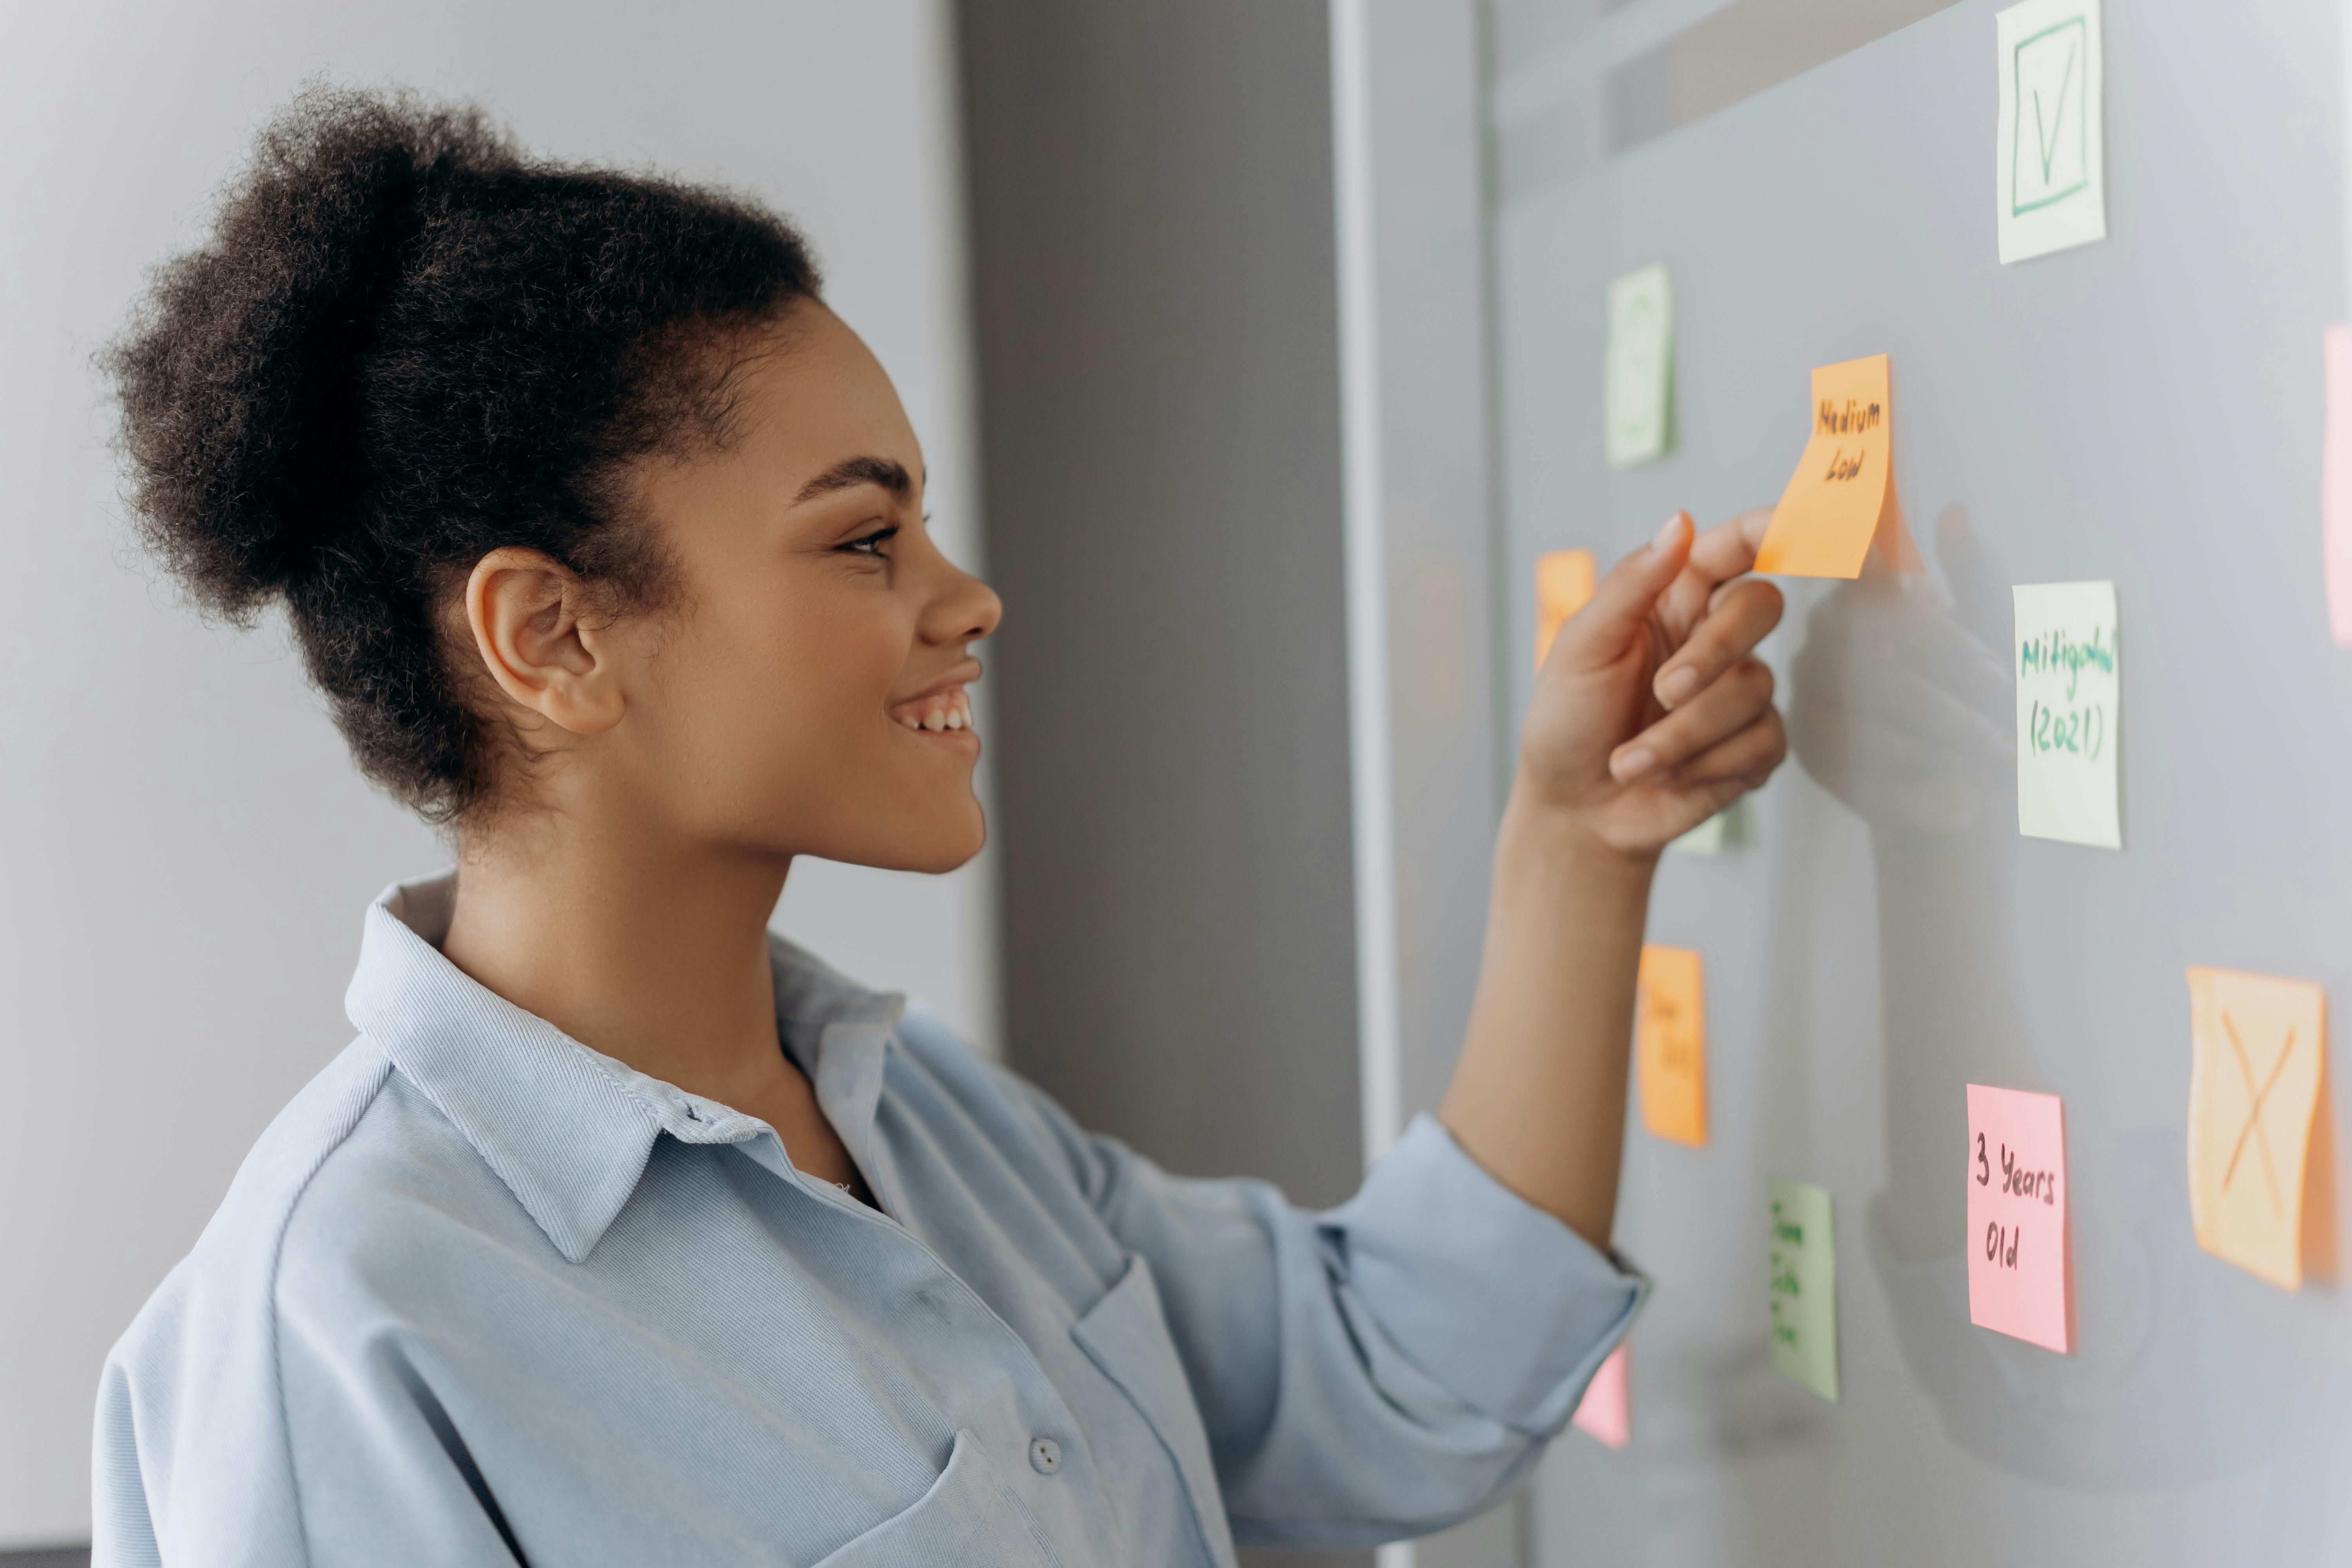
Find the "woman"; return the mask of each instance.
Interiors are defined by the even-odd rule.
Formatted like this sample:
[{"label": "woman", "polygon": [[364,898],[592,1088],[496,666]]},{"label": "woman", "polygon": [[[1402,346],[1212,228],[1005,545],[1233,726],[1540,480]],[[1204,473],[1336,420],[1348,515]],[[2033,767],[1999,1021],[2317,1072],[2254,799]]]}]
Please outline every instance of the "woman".
[{"label": "woman", "polygon": [[1645,1287],[1609,1255],[1633,973],[1658,849],[1769,774],[1784,747],[1756,644],[1780,616],[1778,594],[1745,573],[1760,520],[1693,537],[1678,515],[1561,634],[1540,680],[1500,842],[1486,968],[1453,1089],[1337,1212],[1301,1214],[1260,1183],[1176,1180],[968,1054],[938,1023],[847,981],[765,930],[796,855],[943,872],[982,846],[968,692],[1001,606],[927,537],[921,453],[884,373],[824,302],[804,245],[775,216],[711,191],[528,160],[471,112],[317,89],[270,126],[207,246],[169,264],[111,361],[142,525],[201,604],[236,616],[278,602],[362,769],[454,834],[457,872],[389,890],[370,910],[348,1007],[361,1035],[264,1133],[211,1225],[111,1355],[98,1413],[100,1563],[1230,1563],[1234,1541],[1334,1546],[1424,1532],[1475,1510],[1528,1466],[1633,1317]]}]

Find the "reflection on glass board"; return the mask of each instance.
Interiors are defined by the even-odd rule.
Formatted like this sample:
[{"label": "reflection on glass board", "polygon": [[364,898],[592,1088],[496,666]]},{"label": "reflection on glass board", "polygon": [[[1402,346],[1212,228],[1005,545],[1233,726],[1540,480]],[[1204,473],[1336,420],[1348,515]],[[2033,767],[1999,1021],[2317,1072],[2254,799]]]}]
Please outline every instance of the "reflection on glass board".
[{"label": "reflection on glass board", "polygon": [[1489,110],[1496,132],[1492,166],[1498,205],[1554,184],[1591,163],[1703,118],[1948,7],[1958,0],[1493,0],[1488,11]]},{"label": "reflection on glass board", "polygon": [[1618,66],[1609,77],[1607,97],[1608,143],[1618,152],[1700,119],[1942,10],[1956,0],[1737,0],[1654,48]]}]

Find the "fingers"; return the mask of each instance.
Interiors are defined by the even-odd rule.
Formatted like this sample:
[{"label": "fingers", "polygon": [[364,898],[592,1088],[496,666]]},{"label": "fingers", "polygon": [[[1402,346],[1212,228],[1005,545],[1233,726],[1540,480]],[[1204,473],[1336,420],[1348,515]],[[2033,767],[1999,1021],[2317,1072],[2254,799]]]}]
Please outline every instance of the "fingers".
[{"label": "fingers", "polygon": [[1687,788],[1731,782],[1744,790],[1760,786],[1786,757],[1787,743],[1784,726],[1777,711],[1768,708],[1759,718],[1683,764],[1673,776],[1673,784]]},{"label": "fingers", "polygon": [[1600,584],[1590,602],[1564,626],[1557,639],[1551,658],[1586,668],[1612,664],[1685,565],[1692,542],[1692,524],[1687,513],[1677,511],[1648,545],[1622,560]]},{"label": "fingers", "polygon": [[1763,785],[1786,755],[1787,742],[1779,714],[1769,708],[1756,721],[1655,782],[1671,792],[1676,803],[1675,813],[1688,826],[1695,826],[1716,815],[1744,795]]},{"label": "fingers", "polygon": [[1662,665],[1652,685],[1659,703],[1671,710],[1685,703],[1738,662],[1748,658],[1761,639],[1779,625],[1785,604],[1779,587],[1762,579],[1749,579],[1726,590],[1713,610],[1701,619],[1685,642]]},{"label": "fingers", "polygon": [[1752,657],[1733,666],[1682,706],[1615,750],[1610,763],[1612,774],[1622,784],[1679,766],[1755,721],[1759,715],[1769,711],[1775,679],[1769,668]]},{"label": "fingers", "polygon": [[1703,620],[1722,585],[1749,572],[1772,514],[1770,508],[1751,510],[1698,534],[1694,542],[1689,562],[1662,600],[1661,617],[1676,637]]},{"label": "fingers", "polygon": [[1702,532],[1693,544],[1690,567],[1718,584],[1750,571],[1774,510],[1769,507],[1752,510]]}]

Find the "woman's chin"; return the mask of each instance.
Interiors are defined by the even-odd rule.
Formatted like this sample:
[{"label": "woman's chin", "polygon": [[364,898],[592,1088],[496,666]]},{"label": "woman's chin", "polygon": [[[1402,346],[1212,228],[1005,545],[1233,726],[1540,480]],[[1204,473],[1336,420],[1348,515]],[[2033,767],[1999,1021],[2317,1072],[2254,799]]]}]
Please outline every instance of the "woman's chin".
[{"label": "woman's chin", "polygon": [[986,840],[986,825],[984,816],[977,801],[973,800],[968,805],[968,821],[951,834],[942,836],[945,840],[935,854],[928,858],[925,864],[914,868],[935,874],[944,874],[960,868],[972,860],[983,847]]},{"label": "woman's chin", "polygon": [[958,870],[979,854],[986,840],[986,818],[977,800],[968,796],[961,811],[946,813],[915,831],[895,831],[886,842],[845,847],[839,852],[814,851],[824,858],[890,870],[938,875]]}]

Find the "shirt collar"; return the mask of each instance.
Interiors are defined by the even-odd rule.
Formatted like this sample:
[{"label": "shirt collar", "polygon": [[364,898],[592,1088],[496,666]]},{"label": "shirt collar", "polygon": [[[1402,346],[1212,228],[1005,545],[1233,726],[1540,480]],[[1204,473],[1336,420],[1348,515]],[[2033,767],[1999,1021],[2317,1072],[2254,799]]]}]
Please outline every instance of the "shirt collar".
[{"label": "shirt collar", "polygon": [[[635,1190],[659,1132],[692,1143],[743,1142],[770,1131],[765,1123],[643,1074],[571,1038],[555,1026],[499,997],[458,970],[439,951],[455,905],[456,875],[387,888],[367,912],[360,961],[346,998],[347,1016],[478,1151],[567,1260],[585,1259]],[[887,1052],[904,999],[859,988],[807,952],[771,932],[771,960],[781,1033],[816,1089],[819,1104],[864,1170],[873,1171],[872,1131]]]}]

